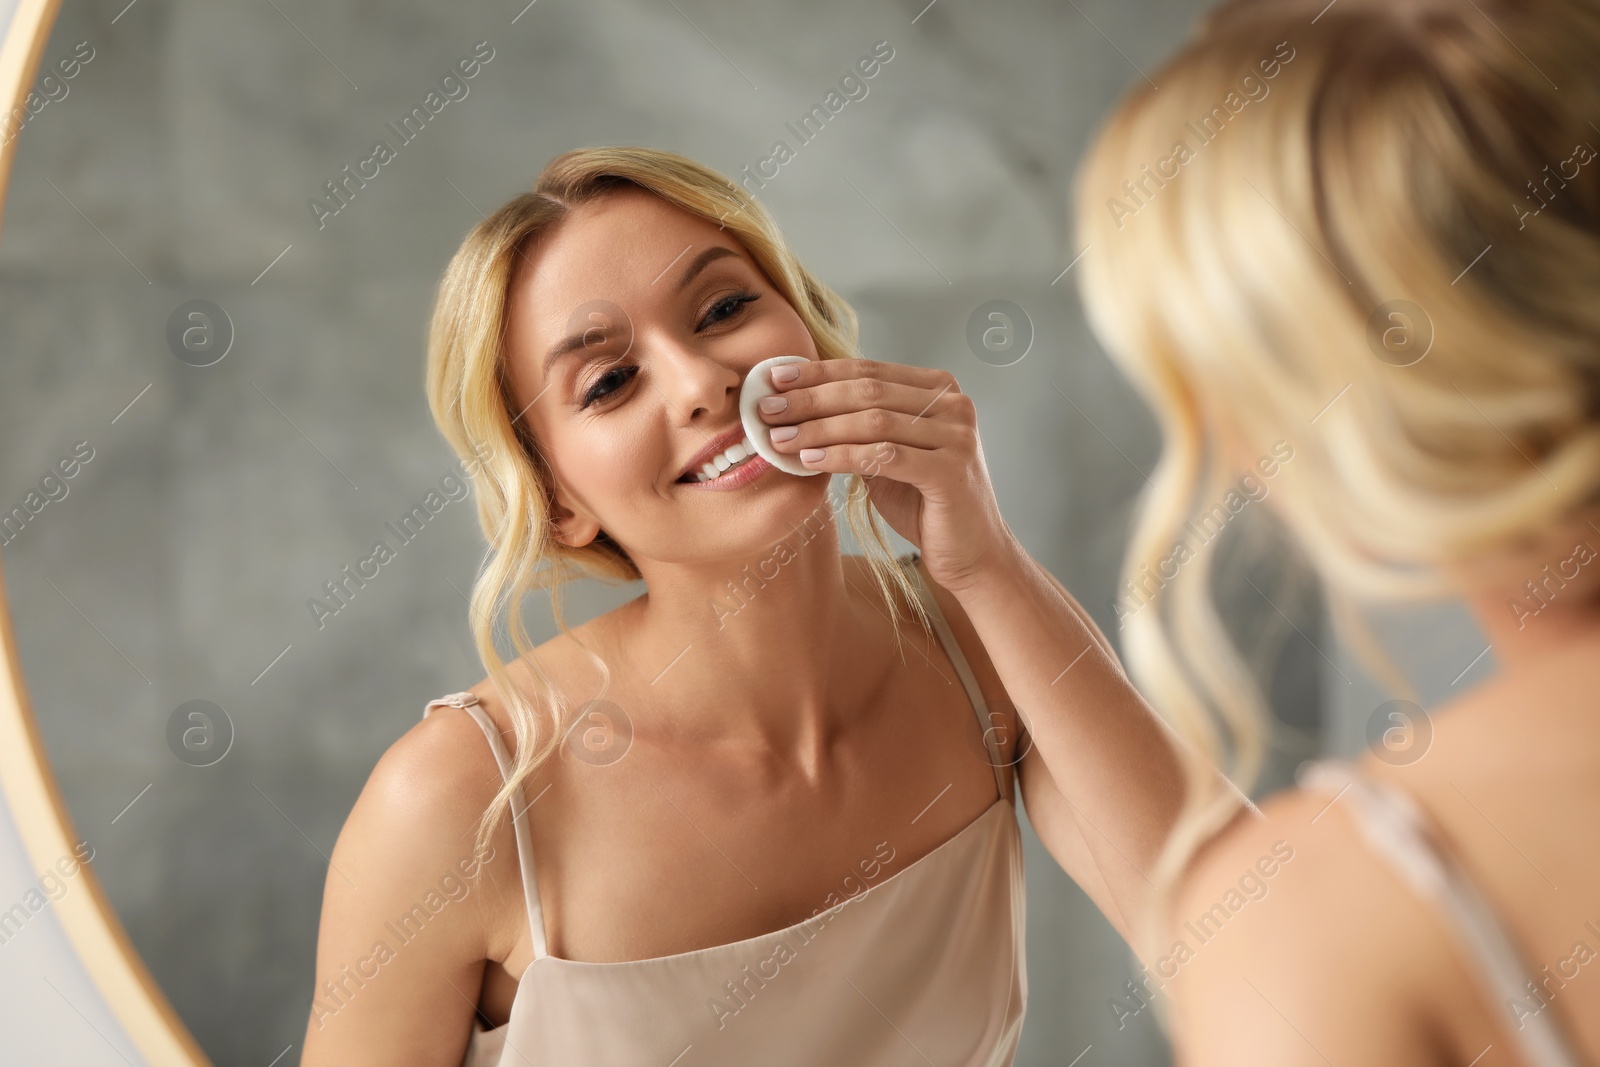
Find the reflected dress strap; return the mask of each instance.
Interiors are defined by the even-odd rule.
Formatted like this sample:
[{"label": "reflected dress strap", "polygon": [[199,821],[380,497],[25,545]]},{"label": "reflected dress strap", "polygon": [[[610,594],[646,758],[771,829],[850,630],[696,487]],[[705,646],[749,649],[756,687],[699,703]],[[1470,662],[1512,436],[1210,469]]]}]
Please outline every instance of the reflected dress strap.
[{"label": "reflected dress strap", "polygon": [[1508,1009],[1511,1004],[1524,1002],[1532,981],[1508,929],[1452,854],[1430,817],[1407,793],[1363,775],[1356,767],[1343,761],[1325,760],[1303,765],[1297,777],[1302,788],[1333,794],[1334,801],[1348,795],[1353,820],[1367,842],[1420,898],[1438,907],[1459,944],[1464,948],[1488,996],[1497,1001],[1524,1057],[1532,1067],[1582,1067],[1586,1061],[1579,1057],[1556,1015],[1548,1008],[1518,1019]]},{"label": "reflected dress strap", "polygon": [[[530,832],[520,783],[508,801],[511,813],[527,911],[534,961],[548,954],[542,907],[538,896]],[[512,761],[490,717],[479,706],[479,698],[468,690],[436,698],[424,707],[424,718],[436,706],[446,705],[464,710],[476,721],[487,739],[504,781],[508,781],[512,771]]]}]

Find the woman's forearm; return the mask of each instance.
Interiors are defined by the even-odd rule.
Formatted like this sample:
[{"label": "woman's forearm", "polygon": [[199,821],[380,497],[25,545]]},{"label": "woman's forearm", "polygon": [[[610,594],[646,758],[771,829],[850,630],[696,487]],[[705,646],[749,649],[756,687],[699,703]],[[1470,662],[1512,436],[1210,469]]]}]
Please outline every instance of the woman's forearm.
[{"label": "woman's forearm", "polygon": [[1073,597],[1012,538],[1009,550],[978,579],[953,591],[981,639],[1057,788],[1091,830],[1084,835],[1120,908],[1127,914],[1137,911],[1149,884],[1146,877],[1182,803],[1183,784],[1175,737],[1133,687],[1105,637]]}]

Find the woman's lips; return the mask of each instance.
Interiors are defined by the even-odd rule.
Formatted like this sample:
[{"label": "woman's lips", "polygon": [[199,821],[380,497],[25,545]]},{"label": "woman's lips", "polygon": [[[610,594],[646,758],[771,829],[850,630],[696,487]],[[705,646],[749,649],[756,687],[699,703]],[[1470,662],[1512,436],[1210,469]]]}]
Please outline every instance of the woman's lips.
[{"label": "woman's lips", "polygon": [[701,469],[709,463],[716,469],[715,459],[731,449],[736,445],[746,444],[744,451],[755,451],[747,446],[746,437],[741,426],[735,426],[712,439],[697,453],[681,473],[679,480],[693,480]]},{"label": "woman's lips", "polygon": [[681,481],[677,483],[689,489],[716,490],[736,489],[748,484],[774,467],[757,453],[714,478],[706,481]]}]

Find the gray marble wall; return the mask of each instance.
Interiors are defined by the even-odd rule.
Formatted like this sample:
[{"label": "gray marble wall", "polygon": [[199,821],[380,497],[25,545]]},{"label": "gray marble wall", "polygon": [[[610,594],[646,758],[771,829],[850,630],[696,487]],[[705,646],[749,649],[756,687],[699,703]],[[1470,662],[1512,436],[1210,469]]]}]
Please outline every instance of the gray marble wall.
[{"label": "gray marble wall", "polygon": [[[305,603],[452,468],[453,458],[430,423],[422,390],[423,333],[433,283],[465,230],[562,150],[583,144],[644,143],[675,149],[735,176],[770,155],[773,142],[879,40],[890,42],[893,60],[759,192],[808,264],[859,308],[868,355],[953,369],[975,401],[1003,512],[1020,536],[1112,632],[1110,599],[1133,500],[1158,449],[1152,419],[1090,338],[1068,276],[1067,183],[1100,114],[1182,37],[1201,0],[846,1],[751,5],[701,0],[319,3],[302,0],[67,0],[43,60],[50,65],[86,40],[94,56],[23,130],[0,243],[0,505],[16,504],[82,441],[93,455],[3,551],[28,681],[69,805],[132,939],[216,1063],[266,1065],[304,1032],[325,857],[376,757],[419,716],[424,702],[482,676],[465,629],[465,595],[482,547],[468,503],[453,504],[320,630]],[[1130,974],[1126,949],[1028,835],[1030,1008],[1020,1065],[1167,1063],[1166,1045],[1150,1011],[1118,1027],[1107,1004]],[[494,52],[477,76],[336,215],[318,220],[307,204],[483,40]],[[1317,744],[1323,683],[1314,600],[1281,657],[1278,697],[1292,731],[1273,779]],[[1021,305],[1037,333],[1029,355],[1009,368],[980,362],[964,341],[968,315],[992,298]],[[215,302],[231,320],[231,349],[218,364],[197,368],[175,358],[166,338],[173,311],[193,299]],[[214,767],[185,766],[167,746],[172,711],[192,699],[224,709],[235,741]],[[632,598],[637,589],[587,586],[570,599],[578,619]],[[554,631],[537,603],[528,612],[536,638]],[[1243,621],[1267,609],[1241,597],[1231,610]],[[57,1003],[59,1033],[85,1024]]]}]

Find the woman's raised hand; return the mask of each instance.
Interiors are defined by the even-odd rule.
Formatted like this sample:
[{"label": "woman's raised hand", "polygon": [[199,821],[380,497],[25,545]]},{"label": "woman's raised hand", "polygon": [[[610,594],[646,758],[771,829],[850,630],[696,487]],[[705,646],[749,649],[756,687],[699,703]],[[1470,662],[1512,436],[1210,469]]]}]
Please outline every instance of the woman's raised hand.
[{"label": "woman's raised hand", "polygon": [[807,468],[830,473],[855,473],[864,477],[869,499],[892,528],[918,548],[930,575],[942,587],[958,593],[984,578],[992,568],[1014,562],[1019,547],[1001,517],[983,457],[973,403],[948,371],[861,359],[832,359],[780,365],[769,369],[777,393],[760,401],[761,418],[773,429],[773,448],[797,456]]}]

